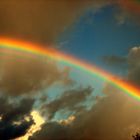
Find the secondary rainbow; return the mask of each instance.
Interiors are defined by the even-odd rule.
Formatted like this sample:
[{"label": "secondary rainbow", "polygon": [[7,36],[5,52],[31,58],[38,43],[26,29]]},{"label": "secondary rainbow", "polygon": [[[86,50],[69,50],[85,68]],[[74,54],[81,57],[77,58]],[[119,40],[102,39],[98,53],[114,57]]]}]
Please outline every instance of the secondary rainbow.
[{"label": "secondary rainbow", "polygon": [[43,56],[48,57],[55,60],[59,62],[62,62],[67,64],[78,69],[82,69],[83,71],[87,72],[92,75],[95,75],[109,82],[125,92],[127,94],[139,100],[140,100],[140,89],[137,87],[123,80],[119,77],[117,77],[95,66],[87,63],[72,56],[59,51],[60,50],[54,49],[47,47],[46,48],[41,46],[42,45],[35,44],[28,42],[20,41],[7,38],[0,38],[0,48],[11,49],[17,51],[30,53]]}]

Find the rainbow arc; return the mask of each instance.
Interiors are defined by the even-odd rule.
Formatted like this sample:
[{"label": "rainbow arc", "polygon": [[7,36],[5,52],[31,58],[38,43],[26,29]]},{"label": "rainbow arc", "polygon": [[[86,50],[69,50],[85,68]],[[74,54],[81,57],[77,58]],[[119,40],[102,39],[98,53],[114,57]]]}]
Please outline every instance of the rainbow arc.
[{"label": "rainbow arc", "polygon": [[64,63],[69,65],[78,69],[80,69],[92,75],[96,75],[97,76],[101,79],[103,79],[109,82],[126,93],[127,94],[135,98],[140,100],[140,88],[135,86],[127,81],[121,80],[121,78],[113,75],[98,67],[94,65],[88,64],[88,63],[78,59],[68,54],[66,54],[56,49],[53,49],[49,47],[46,48],[39,45],[28,42],[20,41],[7,38],[0,38],[0,48],[12,49],[13,50],[22,52],[26,52],[30,53],[47,57],[55,60],[56,61]]}]

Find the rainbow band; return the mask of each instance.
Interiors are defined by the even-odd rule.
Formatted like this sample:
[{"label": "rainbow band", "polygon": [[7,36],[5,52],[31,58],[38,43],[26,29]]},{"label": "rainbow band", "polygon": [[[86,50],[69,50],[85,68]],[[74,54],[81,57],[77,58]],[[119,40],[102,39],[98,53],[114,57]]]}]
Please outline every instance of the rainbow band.
[{"label": "rainbow band", "polygon": [[5,38],[0,38],[0,46],[1,48],[5,48],[19,51],[24,52],[26,52],[39,55],[48,57],[55,60],[59,62],[62,62],[69,65],[74,67],[78,69],[82,69],[83,71],[87,72],[92,75],[95,75],[109,82],[117,87],[122,90],[129,95],[135,98],[140,100],[140,89],[135,87],[135,86],[127,82],[120,79],[120,78],[108,73],[105,71],[97,67],[80,60],[70,55],[66,54],[63,53],[55,49],[49,48],[44,48],[39,45],[31,44],[33,43],[28,43],[21,41],[14,40]]}]

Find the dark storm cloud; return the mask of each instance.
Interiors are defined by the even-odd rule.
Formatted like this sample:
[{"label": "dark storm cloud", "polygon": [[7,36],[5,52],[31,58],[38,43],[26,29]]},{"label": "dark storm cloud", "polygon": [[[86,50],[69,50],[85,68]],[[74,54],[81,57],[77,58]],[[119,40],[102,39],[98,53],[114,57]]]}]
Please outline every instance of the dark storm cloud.
[{"label": "dark storm cloud", "polygon": [[[16,138],[21,136],[25,134],[32,124],[34,124],[34,122],[31,116],[30,117],[30,113],[32,109],[33,103],[34,105],[34,100],[32,99],[23,99],[18,103],[14,103],[16,102],[11,103],[9,102],[8,97],[0,97],[0,114],[1,118],[0,123],[0,139],[4,140],[8,140]],[[28,117],[28,120],[25,119],[25,117]]]},{"label": "dark storm cloud", "polygon": [[34,136],[29,139],[32,140],[47,140],[45,139],[54,140],[124,140],[131,139],[132,134],[136,131],[140,124],[139,113],[140,115],[140,106],[139,108],[140,103],[130,98],[126,95],[123,92],[123,94],[115,88],[108,85],[104,90],[106,97],[101,97],[97,104],[93,106],[91,110],[88,111],[83,109],[78,115],[74,115],[76,116],[76,118],[72,123],[68,125],[64,125],[57,122],[49,122],[45,124],[43,126],[41,131],[37,132]]},{"label": "dark storm cloud", "polygon": [[[46,125],[43,125],[42,130],[41,132],[37,132],[34,136],[29,138],[29,140],[48,140],[46,139],[51,140],[67,140],[71,138],[69,136],[71,135],[68,135],[68,130],[69,130],[67,126],[61,125],[59,123],[55,122],[51,122]],[[75,139],[70,139],[73,140]]]},{"label": "dark storm cloud", "polygon": [[42,109],[45,110],[47,110],[47,113],[49,117],[49,119],[53,118],[56,112],[60,110],[64,110],[65,109],[71,111],[75,111],[81,108],[80,106],[76,106],[80,103],[84,102],[87,98],[89,96],[90,96],[93,91],[94,90],[90,87],[86,87],[88,88],[81,88],[77,89],[69,90],[63,93],[63,94],[60,98],[53,101],[48,104],[44,105],[43,105]]},{"label": "dark storm cloud", "polygon": [[58,36],[63,32],[65,28],[70,26],[73,23],[82,15],[83,11],[89,8],[98,9],[99,9],[103,6],[110,4],[115,4],[121,8],[125,13],[129,13],[128,16],[131,12],[132,11],[125,7],[125,3],[120,1],[121,0],[58,0],[33,0],[35,1],[27,0],[20,0],[22,1],[16,0],[1,0],[0,3],[0,35],[17,38],[43,43],[54,43]]},{"label": "dark storm cloud", "polygon": [[61,83],[64,85],[68,85],[72,83],[72,79],[71,81],[68,75],[69,75],[69,69],[67,68],[62,70],[58,69],[58,68],[54,61],[53,63],[51,60],[47,60],[46,58],[36,57],[38,56],[30,57],[24,56],[24,54],[21,55],[23,56],[16,56],[11,54],[11,57],[8,53],[8,56],[0,56],[1,60],[0,65],[0,90],[4,93],[11,95],[16,95],[27,94],[33,92],[35,93],[36,92],[44,88],[50,87],[51,86],[55,83]]},{"label": "dark storm cloud", "polygon": [[85,9],[90,4],[92,0],[58,0],[33,0],[35,1],[27,0],[21,0],[23,1],[15,0],[1,0],[0,3],[0,35],[4,35],[13,37],[17,38],[21,38],[29,40],[31,40],[43,43],[52,43],[61,32],[63,32],[63,31],[65,27],[70,25],[74,20],[76,20],[77,16],[80,15],[81,10]]},{"label": "dark storm cloud", "polygon": [[128,57],[128,62],[130,67],[128,73],[129,71],[128,75],[128,79],[133,82],[139,86],[140,84],[140,47],[135,47],[131,49],[129,54]]}]

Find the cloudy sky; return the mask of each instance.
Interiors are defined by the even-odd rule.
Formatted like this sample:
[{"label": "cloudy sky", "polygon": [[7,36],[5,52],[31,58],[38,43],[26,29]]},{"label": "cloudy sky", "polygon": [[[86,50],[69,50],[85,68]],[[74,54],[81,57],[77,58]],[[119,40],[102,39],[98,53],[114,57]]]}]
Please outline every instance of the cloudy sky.
[{"label": "cloudy sky", "polygon": [[[24,52],[12,51],[0,48],[0,139],[3,140],[133,140],[131,136],[140,131],[140,100],[136,99],[94,74],[91,75],[83,70],[66,64],[51,60],[46,57],[40,56],[33,54],[27,54]],[[40,44],[44,48],[51,47],[56,48],[67,54],[72,55],[93,65],[95,65],[108,72],[120,77],[122,79],[130,82],[138,87],[140,86],[140,0],[33,0],[0,0],[0,36],[3,37]]]}]

